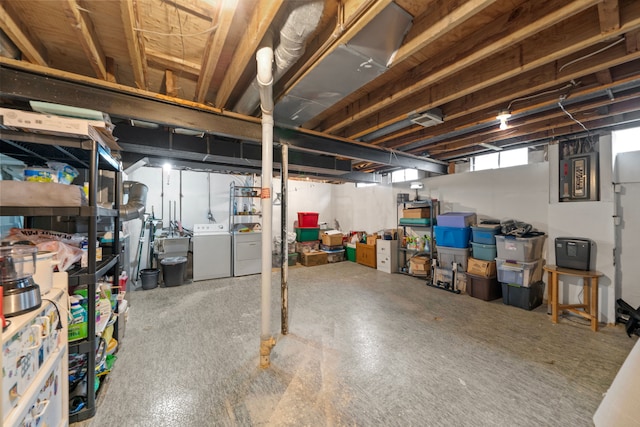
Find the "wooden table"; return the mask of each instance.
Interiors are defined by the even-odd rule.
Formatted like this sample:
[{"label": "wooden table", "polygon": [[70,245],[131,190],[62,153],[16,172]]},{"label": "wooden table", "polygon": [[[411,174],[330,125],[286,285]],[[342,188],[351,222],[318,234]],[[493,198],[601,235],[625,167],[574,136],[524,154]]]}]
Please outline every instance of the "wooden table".
[{"label": "wooden table", "polygon": [[[586,271],[564,268],[553,265],[547,265],[543,267],[548,274],[548,282],[549,286],[548,297],[549,302],[552,308],[552,319],[553,323],[558,323],[558,315],[559,311],[566,310],[581,316],[591,322],[591,329],[595,332],[598,328],[598,280],[603,274],[597,271]],[[583,279],[583,286],[584,304],[560,304],[558,300],[558,277],[561,275],[579,277]]]}]

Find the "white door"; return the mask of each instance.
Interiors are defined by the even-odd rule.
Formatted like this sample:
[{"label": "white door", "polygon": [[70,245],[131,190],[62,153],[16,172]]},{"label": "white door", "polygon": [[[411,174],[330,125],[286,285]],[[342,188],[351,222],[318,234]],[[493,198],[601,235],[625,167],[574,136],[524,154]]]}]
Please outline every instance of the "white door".
[{"label": "white door", "polygon": [[640,167],[640,151],[618,154],[615,162],[614,173],[616,188],[616,212],[617,216],[616,237],[616,298],[621,298],[635,308],[640,307],[640,264],[639,260],[640,248]]}]

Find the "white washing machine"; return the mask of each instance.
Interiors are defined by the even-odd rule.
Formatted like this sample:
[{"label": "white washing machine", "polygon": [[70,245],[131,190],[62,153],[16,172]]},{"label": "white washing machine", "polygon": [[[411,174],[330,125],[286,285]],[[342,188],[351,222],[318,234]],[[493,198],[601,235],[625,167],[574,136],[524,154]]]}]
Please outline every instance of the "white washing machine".
[{"label": "white washing machine", "polygon": [[228,230],[228,226],[224,224],[212,223],[214,224],[195,224],[193,230],[192,246],[193,250],[193,281],[230,277],[231,275],[231,236]]}]

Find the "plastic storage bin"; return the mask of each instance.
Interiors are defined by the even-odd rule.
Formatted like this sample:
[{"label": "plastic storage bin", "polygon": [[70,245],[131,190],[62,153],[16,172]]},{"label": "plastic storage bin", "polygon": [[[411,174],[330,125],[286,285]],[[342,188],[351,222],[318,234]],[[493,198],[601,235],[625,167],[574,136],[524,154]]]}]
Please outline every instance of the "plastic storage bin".
[{"label": "plastic storage bin", "polygon": [[501,233],[501,225],[489,226],[484,226],[480,225],[471,227],[472,233],[472,242],[483,244],[492,245],[496,245],[496,235]]},{"label": "plastic storage bin", "polygon": [[465,272],[467,269],[468,259],[470,254],[468,248],[454,248],[448,247],[436,246],[437,252],[438,262],[439,266],[444,268],[451,269],[452,267],[452,263],[455,262],[458,264],[458,271]]},{"label": "plastic storage bin", "polygon": [[471,229],[468,227],[458,227],[436,226],[434,228],[436,243],[438,246],[459,248],[467,248],[469,245],[469,240]]},{"label": "plastic storage bin", "polygon": [[315,212],[298,212],[298,226],[302,228],[313,228],[318,227],[318,220],[319,214]]},{"label": "plastic storage bin", "polygon": [[319,227],[302,228],[304,227],[295,227],[296,235],[296,240],[300,242],[313,241],[319,241]]},{"label": "plastic storage bin", "polygon": [[437,224],[441,226],[450,227],[468,227],[476,223],[476,214],[471,212],[450,212],[438,215],[437,216]]},{"label": "plastic storage bin", "polygon": [[328,263],[332,263],[344,261],[345,257],[345,251],[346,250],[343,249],[339,250],[329,251],[325,251],[327,254],[327,261]]},{"label": "plastic storage bin", "polygon": [[466,275],[467,281],[466,293],[473,297],[481,299],[485,301],[489,301],[497,299],[502,296],[502,288],[496,277],[488,278],[467,273]]},{"label": "plastic storage bin", "polygon": [[473,258],[489,261],[493,261],[497,256],[497,249],[496,245],[485,244],[473,242],[471,242],[473,255]]},{"label": "plastic storage bin", "polygon": [[498,282],[507,283],[527,287],[541,279],[543,270],[543,259],[531,262],[516,262],[508,261],[497,257],[496,262]]},{"label": "plastic storage bin", "polygon": [[530,262],[542,258],[542,254],[546,237],[546,235],[542,234],[541,235],[532,237],[496,236],[497,258],[522,262]]},{"label": "plastic storage bin", "polygon": [[531,310],[541,305],[543,301],[544,289],[545,283],[540,281],[534,283],[529,287],[521,287],[506,283],[502,283],[502,288],[503,304],[510,305],[527,310]]},{"label": "plastic storage bin", "polygon": [[346,259],[349,261],[356,262],[356,246],[352,244],[348,244],[346,248]]}]

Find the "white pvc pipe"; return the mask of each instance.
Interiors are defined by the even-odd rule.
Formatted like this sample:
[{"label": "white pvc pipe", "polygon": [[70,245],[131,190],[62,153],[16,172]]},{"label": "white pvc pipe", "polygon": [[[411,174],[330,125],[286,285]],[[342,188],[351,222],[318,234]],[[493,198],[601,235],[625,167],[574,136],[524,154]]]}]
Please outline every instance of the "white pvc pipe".
[{"label": "white pvc pipe", "polygon": [[271,309],[271,271],[272,257],[271,250],[272,228],[272,207],[271,198],[272,182],[273,128],[274,124],[272,87],[273,79],[272,71],[273,61],[273,50],[270,38],[256,53],[257,67],[257,80],[260,90],[262,114],[262,183],[261,194],[262,222],[263,226],[262,231],[261,295],[261,328],[260,367],[267,368],[270,364],[270,352],[275,342],[270,331]]}]

